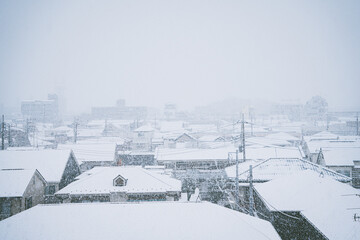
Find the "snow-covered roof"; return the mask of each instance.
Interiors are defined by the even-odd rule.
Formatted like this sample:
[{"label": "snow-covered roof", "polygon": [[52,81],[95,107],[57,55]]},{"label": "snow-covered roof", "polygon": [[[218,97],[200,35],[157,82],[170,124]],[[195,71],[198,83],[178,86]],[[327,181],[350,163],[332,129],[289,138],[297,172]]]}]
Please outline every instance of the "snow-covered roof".
[{"label": "snow-covered roof", "polygon": [[360,147],[356,148],[328,148],[322,149],[323,157],[324,155],[325,165],[328,166],[353,166],[354,164],[353,160],[360,160]]},{"label": "snow-covered roof", "polygon": [[293,136],[293,135],[283,132],[279,132],[277,133],[273,133],[266,136],[266,138],[271,139],[277,140],[294,141],[299,141],[300,139],[296,137]]},{"label": "snow-covered roof", "polygon": [[134,130],[134,132],[152,132],[154,131],[154,127],[153,129],[150,125],[145,125],[143,126],[142,126]]},{"label": "snow-covered roof", "polygon": [[114,143],[92,143],[86,144],[82,143],[78,143],[76,144],[59,144],[57,148],[59,149],[66,150],[73,150],[74,153],[79,164],[81,164],[84,162],[94,161],[97,162],[110,161],[114,161],[116,144]]},{"label": "snow-covered roof", "polygon": [[278,178],[266,183],[256,185],[255,188],[262,198],[266,200],[265,203],[271,211],[299,211],[329,239],[360,239],[360,229],[359,222],[354,222],[354,215],[360,207],[360,202],[359,198],[360,190],[354,188],[347,184],[336,181],[329,177],[320,175],[311,171],[303,171],[296,174]]},{"label": "snow-covered roof", "polygon": [[[269,147],[259,146],[256,145],[252,146],[246,147],[246,159],[249,160],[265,160],[271,158],[302,158],[305,156],[304,155],[302,151],[299,147],[274,147],[276,146]],[[242,157],[241,152],[239,156],[241,159]]]},{"label": "snow-covered roof", "polygon": [[11,217],[0,222],[0,239],[14,240],[19,239],[36,240],[55,239],[86,239],[90,240],[101,239],[113,240],[118,239],[139,239],[176,240],[185,239],[189,240],[210,239],[231,239],[235,236],[247,239],[259,240],[266,239],[281,239],[273,227],[269,222],[207,202],[194,203],[172,202],[154,202],[152,203],[131,204],[117,203],[69,204],[47,205],[39,205]]},{"label": "snow-covered roof", "polygon": [[346,140],[341,139],[337,140],[333,140],[313,141],[308,141],[307,144],[310,153],[317,153],[320,149],[321,147],[322,149],[329,148],[352,148],[356,147],[360,148],[360,140]]},{"label": "snow-covered roof", "polygon": [[332,133],[326,131],[322,131],[322,132],[317,133],[311,136],[305,138],[306,140],[310,141],[314,141],[331,140],[336,140],[340,137],[339,136]]},{"label": "snow-covered roof", "polygon": [[169,148],[157,148],[155,152],[155,158],[159,161],[195,161],[218,160],[228,160],[228,152],[234,152],[236,148],[232,147],[226,147],[224,148],[207,149],[193,148],[175,148],[177,149]]},{"label": "snow-covered roof", "polygon": [[[126,166],[128,167],[96,167],[82,174],[77,178],[78,180],[70,184],[56,193],[57,194],[109,194],[113,192],[140,193],[163,193],[176,191],[177,192],[181,192],[181,181],[172,178],[166,175],[157,174],[140,167]],[[126,186],[113,186],[113,180],[120,175],[127,180]]]},{"label": "snow-covered roof", "polygon": [[35,150],[33,151],[0,151],[0,169],[14,169],[18,168],[29,169],[38,169],[38,170],[47,182],[60,182],[62,176],[71,153],[71,150]]},{"label": "snow-covered roof", "polygon": [[265,137],[250,137],[252,138],[247,138],[246,141],[247,144],[253,144],[265,146],[291,146],[292,144],[286,140],[282,139],[278,139]]},{"label": "snow-covered roof", "polygon": [[[262,160],[252,160],[240,163],[238,167],[239,171],[239,180],[243,181],[247,181],[249,173],[249,166],[252,165],[253,167],[253,181],[268,181],[277,178],[277,177],[290,175],[301,171],[310,170],[319,173],[323,172],[323,174],[331,177],[339,181],[346,182],[350,182],[351,178],[348,177],[326,168],[308,161],[300,159],[294,158],[272,158],[264,161]],[[234,165],[229,167],[225,168],[226,173],[228,177],[232,178],[236,178],[236,166]]]},{"label": "snow-covered roof", "polygon": [[223,140],[223,138],[219,135],[205,135],[201,137],[198,140],[202,142],[215,142],[217,140]]},{"label": "snow-covered roof", "polygon": [[22,197],[33,176],[36,170],[34,169],[30,170],[18,169],[14,169],[12,170],[0,170],[0,197]]}]

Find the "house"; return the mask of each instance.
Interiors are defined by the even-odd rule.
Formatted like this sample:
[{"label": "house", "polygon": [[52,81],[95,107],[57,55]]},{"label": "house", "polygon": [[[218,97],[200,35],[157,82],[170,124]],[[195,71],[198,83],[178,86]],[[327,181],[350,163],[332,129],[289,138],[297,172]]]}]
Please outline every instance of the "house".
[{"label": "house", "polygon": [[360,238],[360,228],[358,220],[356,222],[356,217],[360,208],[360,200],[359,202],[360,191],[347,184],[339,182],[328,176],[311,171],[302,171],[291,175],[280,177],[268,182],[254,185],[254,193],[255,211],[260,218],[271,221],[276,230],[283,239],[345,239],[354,240]]},{"label": "house", "polygon": [[153,202],[149,203],[110,203],[39,205],[31,209],[0,222],[0,239],[22,239],[33,240],[62,239],[105,239],[109,240],[122,239],[139,239],[176,240],[185,239],[189,240],[210,239],[216,240],[231,239],[235,237],[244,239],[263,240],[267,239],[280,240],[279,236],[273,227],[269,222],[207,202]]},{"label": "house", "polygon": [[151,151],[152,143],[152,139],[154,136],[154,129],[149,125],[144,125],[134,130],[133,136],[132,149],[134,150]]},{"label": "house", "polygon": [[[252,167],[252,182],[255,184],[267,182],[280,177],[292,175],[304,171],[310,171],[327,176],[344,183],[351,183],[351,178],[338,173],[320,165],[318,165],[303,159],[293,158],[272,158],[265,160],[251,160],[239,163],[238,168],[239,195],[240,199],[239,205],[246,209],[249,207],[248,201],[249,197],[249,180],[250,170],[249,172],[250,164]],[[235,190],[236,176],[236,166],[235,165],[225,168],[227,180],[227,186],[231,191],[231,197],[235,198],[236,188]],[[231,202],[229,206],[233,206]]]},{"label": "house", "polygon": [[38,170],[12,169],[1,169],[0,172],[0,220],[2,220],[20,212],[30,208],[44,201],[44,191],[46,186],[46,182]]},{"label": "house", "polygon": [[[253,182],[261,183],[270,181],[276,178],[283,176],[291,175],[299,172],[308,170],[313,171],[320,174],[321,173],[334,179],[341,182],[347,183],[351,183],[351,178],[336,172],[332,170],[322,166],[303,159],[295,158],[270,158],[266,160],[251,160],[244,162],[239,163],[238,168],[238,176],[239,182],[249,182],[248,178],[250,165],[252,165],[252,170]],[[235,180],[236,176],[236,165],[233,165],[226,168],[225,169],[226,174],[229,179]]]},{"label": "house", "polygon": [[74,203],[83,202],[115,202],[148,201],[171,201],[178,200],[181,194],[181,182],[166,175],[157,174],[140,167],[130,167],[96,167],[84,173],[78,177],[76,181],[70,184],[66,187],[62,189],[55,194],[59,202],[70,202]]},{"label": "house", "polygon": [[192,148],[197,147],[197,139],[192,136],[191,135],[187,133],[182,133],[184,134],[179,135],[174,141],[176,145],[176,148]]},{"label": "house", "polygon": [[70,183],[80,174],[80,170],[74,154],[71,150],[31,150],[29,151],[0,151],[0,169],[37,169],[45,179],[47,184],[45,190],[45,201],[50,201],[54,193]]},{"label": "house", "polygon": [[360,188],[360,175],[356,162],[360,161],[360,138],[352,136],[338,136],[330,133],[326,134],[324,132],[305,138],[306,142],[303,147],[304,151],[312,162],[325,166],[335,171],[345,175],[353,179],[353,186]]}]

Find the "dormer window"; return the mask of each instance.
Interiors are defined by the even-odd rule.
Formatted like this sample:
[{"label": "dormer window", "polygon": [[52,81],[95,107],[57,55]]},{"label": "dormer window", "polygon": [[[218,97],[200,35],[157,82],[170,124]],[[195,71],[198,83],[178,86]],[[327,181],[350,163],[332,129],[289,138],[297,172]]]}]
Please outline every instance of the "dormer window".
[{"label": "dormer window", "polygon": [[125,186],[126,186],[127,182],[127,179],[126,179],[120,175],[118,175],[113,181],[113,185],[116,186],[120,186],[118,187]]}]

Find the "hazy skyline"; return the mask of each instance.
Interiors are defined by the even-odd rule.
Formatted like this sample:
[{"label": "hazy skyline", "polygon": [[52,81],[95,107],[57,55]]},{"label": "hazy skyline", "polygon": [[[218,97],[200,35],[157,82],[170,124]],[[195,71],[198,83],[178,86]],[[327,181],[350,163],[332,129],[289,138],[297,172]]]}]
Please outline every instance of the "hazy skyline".
[{"label": "hazy skyline", "polygon": [[270,101],[278,101],[284,99],[299,99],[303,102],[318,94],[327,99],[330,106],[360,109],[360,1],[162,1],[144,1],[0,1],[0,103],[7,107],[20,107],[20,101],[28,99],[46,99],[48,93],[63,91],[69,112],[89,111],[91,106],[114,105],[117,99],[124,98],[128,105],[144,105],[161,107],[166,102],[176,102],[180,108],[189,108],[229,98],[266,99]]}]

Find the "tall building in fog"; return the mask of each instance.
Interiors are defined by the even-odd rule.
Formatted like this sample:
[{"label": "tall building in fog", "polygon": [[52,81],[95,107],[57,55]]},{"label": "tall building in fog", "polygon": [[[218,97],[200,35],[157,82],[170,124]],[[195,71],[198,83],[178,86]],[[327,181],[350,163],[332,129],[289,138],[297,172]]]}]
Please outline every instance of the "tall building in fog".
[{"label": "tall building in fog", "polygon": [[49,94],[48,96],[48,100],[30,100],[22,101],[21,106],[21,112],[24,118],[39,122],[53,122],[57,120],[59,116],[58,97],[56,94]]}]

